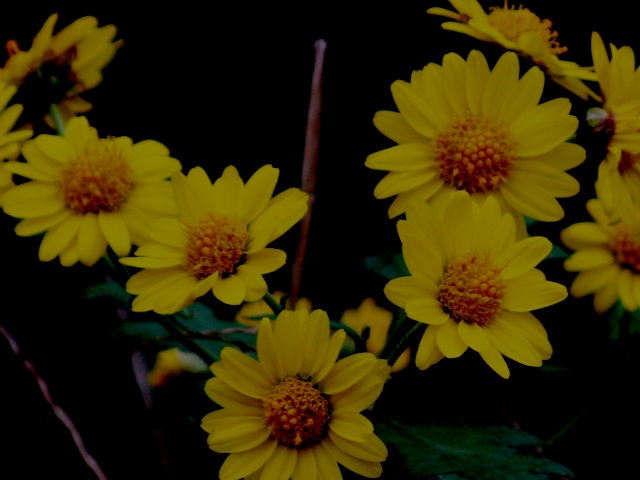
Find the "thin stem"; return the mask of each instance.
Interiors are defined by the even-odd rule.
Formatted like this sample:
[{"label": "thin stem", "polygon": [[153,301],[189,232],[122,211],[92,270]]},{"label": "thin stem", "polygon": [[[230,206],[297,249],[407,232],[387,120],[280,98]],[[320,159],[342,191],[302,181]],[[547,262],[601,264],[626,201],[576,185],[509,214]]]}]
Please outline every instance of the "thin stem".
[{"label": "thin stem", "polygon": [[59,110],[58,106],[55,104],[50,104],[49,108],[49,112],[53,123],[55,128],[58,133],[58,135],[63,136],[65,132],[65,125]]},{"label": "thin stem", "polygon": [[[418,334],[422,335],[427,326],[427,325],[420,323],[416,323],[401,339],[394,347],[386,358],[390,366],[393,366],[402,353],[407,347],[414,337],[418,335]],[[383,349],[378,356],[380,358],[385,358],[382,353],[385,353],[385,349]]]},{"label": "thin stem", "polygon": [[338,330],[342,329],[353,341],[355,345],[356,352],[366,352],[366,343],[364,339],[354,330],[348,326],[340,322],[336,321],[330,321],[330,328],[334,330]]},{"label": "thin stem", "polygon": [[171,315],[158,315],[157,320],[169,333],[191,351],[197,354],[210,365],[218,360],[199,345],[196,342],[183,332],[179,322]]},{"label": "thin stem", "polygon": [[554,444],[555,442],[563,436],[581,419],[590,411],[593,405],[589,405],[586,407],[577,414],[565,425],[546,441],[544,442],[543,447],[547,448]]},{"label": "thin stem", "polygon": [[322,74],[324,59],[324,55],[327,45],[323,39],[315,41],[315,62],[312,77],[311,93],[308,114],[303,157],[301,190],[309,194],[309,201],[308,210],[300,225],[300,236],[296,254],[292,268],[290,289],[292,302],[295,304],[299,298],[303,267],[307,249],[311,219],[312,207],[314,200],[319,143],[321,102],[322,97],[321,90]]},{"label": "thin stem", "polygon": [[44,379],[39,375],[31,361],[22,357],[19,345],[14,337],[0,324],[0,332],[7,340],[13,352],[21,361],[24,367],[35,379],[41,395],[51,408],[56,416],[69,432],[76,447],[80,455],[86,464],[93,472],[99,480],[106,480],[107,478],[100,466],[92,455],[88,451],[80,433],[71,419],[68,415],[55,401]]},{"label": "thin stem", "polygon": [[280,303],[268,292],[266,292],[263,298],[263,299],[276,315],[277,315],[283,311],[284,309]]}]

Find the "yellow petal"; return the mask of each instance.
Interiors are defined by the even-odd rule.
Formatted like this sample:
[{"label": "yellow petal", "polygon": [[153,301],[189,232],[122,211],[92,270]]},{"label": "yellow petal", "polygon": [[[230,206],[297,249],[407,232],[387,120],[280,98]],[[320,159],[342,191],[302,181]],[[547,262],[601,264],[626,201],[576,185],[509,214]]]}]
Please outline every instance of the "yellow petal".
[{"label": "yellow petal", "polygon": [[256,447],[245,452],[233,453],[229,455],[221,467],[219,473],[220,480],[239,480],[247,476],[262,467],[275,451],[278,445],[277,440],[269,440]]},{"label": "yellow petal", "polygon": [[240,305],[243,301],[246,295],[247,290],[244,282],[234,274],[233,274],[225,278],[220,278],[214,283],[212,288],[214,296],[223,302],[229,305]]},{"label": "yellow petal", "polygon": [[336,434],[346,439],[358,442],[365,442],[373,432],[373,426],[369,420],[360,414],[347,410],[341,410],[333,413],[328,427]]},{"label": "yellow petal", "polygon": [[473,349],[477,351],[485,351],[490,348],[489,337],[488,339],[487,334],[480,325],[474,323],[470,324],[461,320],[458,324],[458,333],[462,341],[464,342]]},{"label": "yellow petal", "polygon": [[100,212],[98,216],[98,220],[100,228],[107,241],[115,253],[119,256],[124,256],[128,255],[131,249],[131,242],[129,232],[121,216],[115,213],[110,213]]},{"label": "yellow petal", "polygon": [[420,370],[424,370],[441,360],[444,356],[438,347],[437,342],[437,332],[440,326],[429,326],[424,333],[419,345],[415,360],[416,365]]},{"label": "yellow petal", "polygon": [[451,318],[449,321],[439,326],[439,327],[436,333],[436,341],[439,349],[446,358],[456,358],[462,355],[467,350],[468,346],[460,337],[458,330],[458,323]]},{"label": "yellow petal", "polygon": [[414,130],[400,113],[389,111],[378,111],[374,116],[373,122],[376,128],[384,135],[393,141],[399,144],[406,143],[424,143],[427,139]]},{"label": "yellow petal", "polygon": [[339,360],[325,377],[322,382],[322,386],[323,392],[329,395],[335,394],[345,390],[353,385],[368,374],[374,366],[376,362],[376,357],[369,353],[358,353]]},{"label": "yellow petal", "polygon": [[482,352],[478,352],[485,362],[497,373],[503,378],[507,379],[510,375],[509,369],[501,353],[496,349],[492,347],[491,349]]}]

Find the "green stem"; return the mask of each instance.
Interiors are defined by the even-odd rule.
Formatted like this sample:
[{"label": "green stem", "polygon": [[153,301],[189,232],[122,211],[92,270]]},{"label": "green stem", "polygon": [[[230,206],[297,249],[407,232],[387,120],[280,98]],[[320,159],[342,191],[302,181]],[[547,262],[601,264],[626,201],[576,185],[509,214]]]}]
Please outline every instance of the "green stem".
[{"label": "green stem", "polygon": [[331,329],[336,330],[344,330],[347,335],[352,339],[355,345],[356,352],[366,352],[366,344],[364,339],[354,330],[348,326],[340,322],[336,321],[331,321],[330,324]]},{"label": "green stem", "polygon": [[389,350],[385,346],[378,356],[378,358],[386,358],[390,366],[393,366],[402,353],[407,347],[413,338],[413,337],[423,333],[427,326],[427,325],[420,323],[416,323],[400,340],[386,357],[383,355],[386,353],[385,350]]},{"label": "green stem", "polygon": [[192,339],[183,332],[178,321],[171,315],[157,315],[158,321],[172,336],[183,344],[187,348],[201,357],[205,361],[210,364],[214,363],[218,360],[199,345]]},{"label": "green stem", "polygon": [[263,298],[263,299],[276,315],[280,314],[284,309],[280,303],[268,292],[266,292]]},{"label": "green stem", "polygon": [[55,104],[50,104],[49,108],[49,112],[53,123],[55,128],[58,133],[58,135],[63,136],[65,132],[65,125],[57,105]]},{"label": "green stem", "polygon": [[546,441],[544,442],[543,447],[547,448],[554,444],[555,442],[563,436],[581,419],[591,410],[592,406],[593,405],[589,405],[577,414],[565,425],[562,428]]}]

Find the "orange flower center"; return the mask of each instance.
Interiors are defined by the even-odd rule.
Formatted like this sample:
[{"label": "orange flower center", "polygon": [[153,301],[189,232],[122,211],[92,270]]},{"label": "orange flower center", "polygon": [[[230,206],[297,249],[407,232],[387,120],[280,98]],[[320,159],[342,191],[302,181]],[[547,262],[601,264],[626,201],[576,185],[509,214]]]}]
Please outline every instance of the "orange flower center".
[{"label": "orange flower center", "polygon": [[203,279],[218,271],[221,275],[233,273],[243,257],[248,238],[247,226],[235,216],[227,214],[208,212],[200,222],[195,225],[189,226],[185,251],[185,268],[194,276],[199,279]]},{"label": "orange flower center", "polygon": [[317,443],[326,435],[331,412],[331,406],[327,396],[323,394],[309,382],[292,377],[288,377],[278,385],[274,386],[270,394],[262,399],[264,415],[264,419],[273,437],[277,439],[279,443],[288,447],[300,449]]},{"label": "orange flower center", "polygon": [[470,193],[493,191],[497,189],[502,181],[508,177],[511,165],[516,155],[512,148],[507,129],[500,124],[496,124],[486,118],[468,114],[466,117],[457,119],[448,127],[437,134],[434,143],[434,153],[441,176],[447,184],[459,190],[465,190]]},{"label": "orange flower center", "polygon": [[640,158],[640,154],[632,154],[626,151],[623,151],[618,165],[618,169],[620,174],[624,174],[635,166]]},{"label": "orange flower center", "polygon": [[83,215],[88,213],[113,212],[119,210],[134,186],[132,175],[132,170],[128,161],[122,154],[121,148],[111,139],[99,139],[97,143],[90,144],[84,152],[62,167],[60,182],[63,197],[68,207],[78,214]]},{"label": "orange flower center", "polygon": [[502,269],[494,266],[487,255],[470,254],[453,259],[447,267],[445,274],[439,285],[439,300],[448,314],[457,321],[464,321],[468,323],[474,323],[484,326],[491,322],[500,312],[505,290],[505,283],[500,274]]},{"label": "orange flower center", "polygon": [[561,47],[556,39],[559,34],[555,31],[551,31],[552,23],[549,19],[542,20],[527,8],[520,5],[517,10],[514,6],[509,7],[506,0],[505,1],[504,7],[490,7],[491,12],[489,13],[488,18],[490,25],[497,29],[509,40],[516,42],[520,36],[525,33],[532,32],[538,34],[543,41],[547,44],[549,53],[556,55],[563,53],[567,51],[567,47]]},{"label": "orange flower center", "polygon": [[611,240],[609,247],[615,256],[616,260],[620,267],[630,270],[636,274],[640,274],[640,241],[629,226],[624,223],[619,223],[616,227]]}]

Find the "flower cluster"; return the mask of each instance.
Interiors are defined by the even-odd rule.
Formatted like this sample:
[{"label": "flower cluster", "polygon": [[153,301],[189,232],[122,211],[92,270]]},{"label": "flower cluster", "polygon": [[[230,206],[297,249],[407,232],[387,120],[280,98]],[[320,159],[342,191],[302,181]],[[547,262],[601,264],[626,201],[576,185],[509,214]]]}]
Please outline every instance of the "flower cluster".
[{"label": "flower cluster", "polygon": [[[343,467],[367,478],[379,478],[390,451],[374,431],[376,404],[384,388],[405,375],[427,375],[442,367],[441,360],[458,358],[471,348],[488,376],[510,378],[510,361],[537,368],[552,357],[553,348],[544,325],[532,312],[558,304],[571,293],[575,298],[593,294],[594,311],[602,315],[617,303],[629,313],[640,309],[640,76],[631,47],[606,47],[598,32],[591,35],[592,69],[558,57],[567,53],[551,23],[523,6],[493,6],[486,11],[477,0],[449,0],[455,11],[433,6],[426,12],[450,19],[441,27],[507,48],[492,67],[482,51],[473,50],[465,57],[452,52],[390,85],[397,111],[377,111],[372,124],[395,145],[368,154],[363,166],[386,174],[373,189],[375,199],[389,200],[388,217],[396,222],[398,254],[392,268],[378,268],[389,281],[354,309],[346,309],[338,322],[306,299],[272,291],[264,276],[283,268],[289,258],[276,242],[309,214],[310,194],[295,186],[276,192],[280,169],[266,163],[245,180],[232,164],[216,179],[201,165],[184,172],[182,163],[159,141],[100,135],[84,115],[93,107],[78,95],[101,84],[102,72],[122,45],[114,25],[99,26],[95,17],[82,17],[54,34],[58,15],[51,15],[26,51],[11,39],[7,44],[9,58],[0,71],[0,208],[18,221],[14,231],[19,237],[42,236],[37,258],[44,263],[57,258],[62,266],[106,268],[105,283],[96,288],[121,301],[118,312],[123,324],[141,319],[163,329],[146,339],[162,346],[147,380],[156,389],[168,387],[167,377],[212,371],[204,390],[217,408],[201,419],[210,449],[227,455],[218,475],[223,480],[319,479],[341,480]],[[597,196],[585,206],[593,221],[563,227],[558,236],[572,254],[528,228],[536,222],[559,222],[565,218],[564,199],[577,195],[582,187],[574,174],[588,156],[576,137],[580,121],[566,97],[543,101],[546,75],[581,99],[599,103],[584,119],[607,139],[607,148],[593,185]],[[578,273],[569,289],[546,277],[544,260],[564,255],[564,270]],[[535,65],[521,73],[522,57]],[[598,94],[583,81],[598,82]],[[301,262],[306,252],[300,248],[295,259]]]}]

